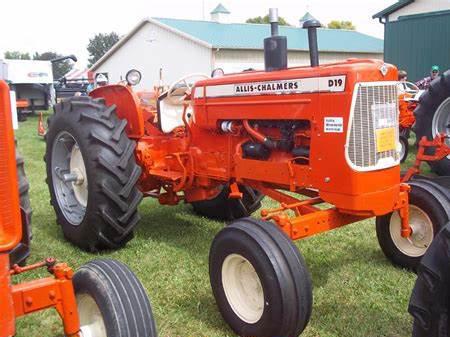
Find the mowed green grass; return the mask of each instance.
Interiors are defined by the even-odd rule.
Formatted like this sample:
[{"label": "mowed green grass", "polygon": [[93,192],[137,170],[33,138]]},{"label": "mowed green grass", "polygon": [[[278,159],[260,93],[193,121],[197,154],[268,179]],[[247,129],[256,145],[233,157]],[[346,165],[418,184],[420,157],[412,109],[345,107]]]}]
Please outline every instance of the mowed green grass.
[{"label": "mowed green grass", "polygon": [[[119,251],[90,254],[81,251],[64,240],[60,229],[56,223],[54,212],[49,203],[49,194],[45,179],[45,165],[43,159],[46,144],[37,134],[37,118],[33,117],[21,124],[17,134],[19,147],[26,160],[26,169],[31,185],[31,201],[33,208],[33,233],[32,252],[29,262],[35,262],[50,256],[66,262],[75,269],[92,259],[105,257],[117,259],[129,265],[139,278],[150,296],[160,336],[200,336],[221,337],[234,335],[221,318],[210,289],[208,271],[208,254],[211,241],[224,224],[196,216],[189,205],[181,204],[174,207],[159,205],[157,201],[150,199],[144,200],[139,208],[142,218],[133,240]],[[380,251],[375,234],[374,218],[297,242],[298,248],[304,256],[313,280],[314,303],[311,320],[302,337],[382,337],[410,337],[412,322],[407,310],[410,293],[416,279],[413,273],[393,267]],[[63,336],[62,327],[56,313],[52,310],[20,318],[17,325],[17,336]],[[22,280],[45,275],[43,271],[29,273],[16,279]],[[264,206],[274,206],[273,202],[266,198]]]}]

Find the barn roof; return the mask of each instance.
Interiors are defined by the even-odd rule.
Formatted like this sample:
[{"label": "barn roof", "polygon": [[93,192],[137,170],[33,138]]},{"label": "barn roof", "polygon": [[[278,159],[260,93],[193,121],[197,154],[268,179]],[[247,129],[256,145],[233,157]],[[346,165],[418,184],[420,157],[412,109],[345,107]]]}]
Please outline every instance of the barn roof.
[{"label": "barn roof", "polygon": [[416,0],[399,0],[399,1],[379,12],[373,15],[373,18],[380,18],[385,17],[406,6],[414,2]]},{"label": "barn roof", "polygon": [[[270,35],[270,24],[262,24],[234,23],[229,24],[210,21],[188,20],[164,18],[146,18],[137,24],[129,33],[124,36],[89,69],[93,72],[101,65],[130,39],[145,25],[149,23],[154,24],[184,38],[188,39],[204,47],[211,48],[263,50],[263,40]],[[383,53],[383,40],[351,30],[318,28],[318,39],[319,51],[324,52],[365,53]],[[288,37],[288,49],[306,51],[308,50],[308,38],[306,29],[289,26],[280,26],[279,33]]]},{"label": "barn roof", "polygon": [[[270,25],[266,24],[259,24],[237,23],[227,24],[209,21],[205,21],[163,18],[153,18],[153,19],[193,37],[209,44],[214,48],[233,49],[263,49],[263,40],[270,35]],[[348,30],[344,30],[320,28],[318,31],[318,42],[320,51],[357,53],[383,53],[383,40],[356,31]],[[307,31],[301,28],[289,26],[280,26],[279,30],[280,34],[287,36],[288,42],[288,49],[293,50],[308,50],[308,42]]]}]

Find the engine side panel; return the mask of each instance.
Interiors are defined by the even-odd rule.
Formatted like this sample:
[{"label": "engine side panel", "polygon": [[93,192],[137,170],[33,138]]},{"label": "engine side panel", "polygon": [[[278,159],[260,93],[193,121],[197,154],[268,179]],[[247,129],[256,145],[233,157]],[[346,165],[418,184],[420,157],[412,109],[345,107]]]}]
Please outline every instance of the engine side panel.
[{"label": "engine side panel", "polygon": [[[382,61],[366,60],[354,60],[349,62],[321,66],[317,68],[292,68],[285,71],[244,73],[198,82],[194,92],[194,108],[195,122],[192,126],[192,145],[198,148],[204,154],[227,153],[227,177],[234,177],[239,180],[268,182],[283,188],[297,189],[304,187],[318,189],[322,198],[342,209],[365,211],[381,214],[388,212],[396,201],[399,190],[399,166],[395,165],[389,168],[365,172],[358,172],[351,168],[345,158],[345,150],[354,86],[360,82],[385,81],[395,81],[398,74],[394,66],[384,65]],[[223,121],[234,121],[238,122],[243,120],[253,121],[262,124],[262,121],[308,121],[310,125],[310,153],[309,162],[300,164],[295,161],[291,153],[274,150],[267,160],[244,159],[240,151],[240,144],[250,139],[247,134],[231,135],[220,131],[220,126]],[[206,133],[214,133],[214,142],[205,144]],[[267,135],[272,131],[261,128]],[[207,168],[202,174],[209,174]]]}]

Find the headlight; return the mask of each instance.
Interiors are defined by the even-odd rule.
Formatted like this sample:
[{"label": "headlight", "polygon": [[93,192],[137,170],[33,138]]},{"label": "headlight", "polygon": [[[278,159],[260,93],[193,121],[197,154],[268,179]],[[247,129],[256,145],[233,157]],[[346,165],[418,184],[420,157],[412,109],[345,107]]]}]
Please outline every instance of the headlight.
[{"label": "headlight", "polygon": [[225,75],[224,70],[221,68],[217,68],[213,70],[211,76],[213,78],[221,77]]},{"label": "headlight", "polygon": [[134,86],[140,83],[142,77],[141,73],[137,70],[136,69],[132,69],[128,71],[126,75],[126,80],[129,86]]}]

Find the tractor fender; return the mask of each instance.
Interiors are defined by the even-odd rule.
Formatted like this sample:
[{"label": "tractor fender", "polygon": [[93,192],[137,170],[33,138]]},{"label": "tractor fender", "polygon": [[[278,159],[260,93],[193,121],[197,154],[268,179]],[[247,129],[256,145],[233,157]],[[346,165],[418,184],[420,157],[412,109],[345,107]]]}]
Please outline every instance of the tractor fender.
[{"label": "tractor fender", "polygon": [[90,92],[89,95],[94,98],[100,98],[104,99],[107,106],[115,105],[118,118],[127,120],[126,132],[129,138],[137,139],[144,135],[144,123],[143,112],[140,104],[140,100],[136,94],[132,90],[130,86],[119,84],[109,85],[97,88]]}]

